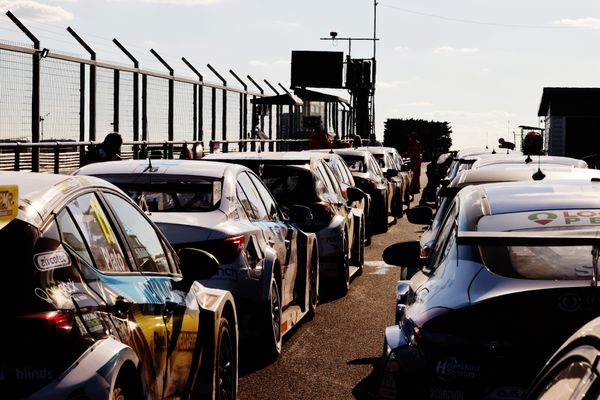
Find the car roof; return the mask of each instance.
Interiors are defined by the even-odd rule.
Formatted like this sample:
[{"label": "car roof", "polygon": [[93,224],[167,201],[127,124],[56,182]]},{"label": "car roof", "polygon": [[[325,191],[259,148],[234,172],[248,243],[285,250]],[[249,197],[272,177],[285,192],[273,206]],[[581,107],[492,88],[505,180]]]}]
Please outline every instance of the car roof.
[{"label": "car roof", "polygon": [[396,151],[395,148],[391,147],[377,146],[363,146],[356,148],[359,150],[366,150],[374,154],[381,154],[392,153]]},{"label": "car roof", "polygon": [[568,165],[583,168],[587,168],[588,164],[584,161],[576,158],[559,156],[546,156],[548,155],[530,157],[520,154],[512,153],[508,155],[506,154],[484,155],[478,156],[472,166],[472,169],[494,164],[525,164],[528,159],[530,164],[539,164],[537,163],[545,164]]},{"label": "car roof", "polygon": [[227,160],[251,160],[284,161],[306,161],[307,163],[315,159],[321,159],[325,157],[327,153],[302,151],[292,151],[288,152],[242,152],[220,153],[214,153],[206,155],[204,158],[216,160],[222,159]]},{"label": "car roof", "polygon": [[[529,164],[507,164],[483,166],[477,169],[461,170],[448,186],[450,187],[463,187],[476,184],[499,182],[524,181],[533,181],[533,174],[538,171],[538,167],[537,163]],[[542,164],[539,168],[546,176],[544,180],[559,179],[587,179],[596,178],[600,179],[600,170],[573,167],[568,165],[562,165]]]},{"label": "car roof", "polygon": [[458,159],[462,159],[480,155],[489,154],[498,154],[503,153],[505,154],[518,153],[513,150],[501,148],[499,149],[491,148],[493,149],[485,148],[466,148],[458,151],[455,158]]},{"label": "car roof", "polygon": [[78,175],[110,175],[133,174],[141,174],[150,170],[148,167],[152,168],[151,172],[157,174],[201,176],[209,178],[223,178],[225,169],[232,169],[233,172],[237,169],[246,169],[246,167],[234,164],[209,161],[195,160],[177,160],[157,159],[149,160],[143,159],[141,160],[134,160],[116,161],[90,164],[81,168],[75,172]]},{"label": "car roof", "polygon": [[342,156],[346,155],[351,156],[359,156],[364,157],[365,155],[372,154],[367,150],[363,150],[359,148],[349,148],[347,149],[334,149],[334,152]]},{"label": "car roof", "polygon": [[[76,190],[88,187],[104,187],[119,190],[112,184],[104,180],[93,177],[74,176],[59,174],[24,172],[5,171],[0,173],[0,185],[5,186],[14,185],[18,187],[19,207],[19,213],[18,218],[28,222],[33,225],[38,226],[57,205],[62,202],[64,197]],[[32,208],[38,212],[31,212]]]}]

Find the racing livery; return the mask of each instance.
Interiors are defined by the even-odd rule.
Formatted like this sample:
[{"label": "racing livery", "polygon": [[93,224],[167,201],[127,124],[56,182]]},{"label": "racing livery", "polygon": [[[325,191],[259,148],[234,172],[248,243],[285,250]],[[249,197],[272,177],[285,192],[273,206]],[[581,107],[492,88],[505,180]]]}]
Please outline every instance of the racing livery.
[{"label": "racing livery", "polygon": [[237,319],[232,295],[226,291],[207,288],[197,281],[215,273],[219,263],[206,252],[188,248],[175,252],[157,228],[123,192],[109,183],[97,178],[4,171],[0,175],[0,244],[4,253],[2,301],[6,304],[0,354],[0,392],[15,398],[52,399],[83,398],[89,399],[132,398],[154,399],[188,397],[234,400],[237,396]]}]

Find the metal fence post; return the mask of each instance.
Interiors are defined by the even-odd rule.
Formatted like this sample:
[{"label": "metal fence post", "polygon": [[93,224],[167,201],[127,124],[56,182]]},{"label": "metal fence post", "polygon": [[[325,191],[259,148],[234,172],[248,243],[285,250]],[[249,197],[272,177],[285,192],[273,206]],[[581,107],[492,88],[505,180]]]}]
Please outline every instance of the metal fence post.
[{"label": "metal fence post", "polygon": [[[169,81],[168,96],[168,141],[174,141],[174,71],[172,67],[164,61],[164,60],[154,49],[150,49],[150,51],[169,72],[170,77]],[[168,158],[173,158],[173,145],[169,144]]]},{"label": "metal fence post", "polygon": [[199,80],[199,85],[194,85],[194,141],[202,141],[203,139],[202,129],[203,125],[203,87],[202,85],[203,81],[203,77],[201,73],[184,57],[182,57],[182,61],[198,76]]},{"label": "metal fence post", "polygon": [[76,40],[90,55],[92,62],[90,65],[90,81],[89,110],[89,141],[96,141],[96,67],[95,63],[96,57],[96,53],[91,48],[71,27],[67,27],[67,30]]},{"label": "metal fence post", "polygon": [[[254,117],[256,114],[256,106],[253,102],[252,105],[252,124],[251,128],[252,132],[252,139],[256,139],[255,134],[255,130],[256,126],[255,124]],[[249,75],[247,75],[247,78],[257,87],[260,92],[262,97],[264,95],[264,91],[261,86],[258,85],[253,78]],[[251,151],[255,151],[255,143],[253,140],[251,143]],[[256,98],[256,96],[253,96],[254,101]]]},{"label": "metal fence post", "polygon": [[[139,141],[139,71],[139,63],[137,59],[115,38],[113,38],[113,42],[133,63],[136,70],[133,74],[133,141],[135,142]],[[136,143],[133,147],[133,156],[136,160],[139,156],[139,147]]]},{"label": "metal fence post", "polygon": [[[247,139],[247,84],[239,78],[239,77],[231,68],[229,71],[234,77],[242,86],[244,90],[244,93],[240,93],[240,119],[239,117],[240,123],[240,139]],[[244,152],[247,146],[244,142],[243,147]]]},{"label": "metal fence post", "polygon": [[[40,140],[40,62],[48,53],[48,49],[40,50],[40,42],[20,21],[16,16],[9,11],[5,13],[32,42],[35,50],[32,55],[32,77],[31,100],[31,141],[37,144]],[[32,147],[32,172],[39,172],[39,148]]]},{"label": "metal fence post", "polygon": [[[208,63],[207,66],[222,82],[223,87],[222,110],[222,135],[221,140],[226,141],[227,139],[227,91],[226,86],[227,88],[227,83],[225,79]],[[224,143],[224,151],[227,151],[227,143]]]}]

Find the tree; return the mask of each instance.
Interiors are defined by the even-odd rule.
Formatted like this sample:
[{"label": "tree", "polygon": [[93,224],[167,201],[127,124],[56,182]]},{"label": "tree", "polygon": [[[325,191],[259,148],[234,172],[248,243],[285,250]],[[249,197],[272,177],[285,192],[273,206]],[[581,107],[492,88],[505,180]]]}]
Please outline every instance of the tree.
[{"label": "tree", "polygon": [[420,119],[387,119],[384,124],[384,146],[396,148],[401,154],[406,151],[408,144],[408,136],[411,132],[415,132],[423,148],[423,161],[430,161],[439,154],[448,152],[452,144],[451,134],[452,130],[448,122],[428,121]]}]

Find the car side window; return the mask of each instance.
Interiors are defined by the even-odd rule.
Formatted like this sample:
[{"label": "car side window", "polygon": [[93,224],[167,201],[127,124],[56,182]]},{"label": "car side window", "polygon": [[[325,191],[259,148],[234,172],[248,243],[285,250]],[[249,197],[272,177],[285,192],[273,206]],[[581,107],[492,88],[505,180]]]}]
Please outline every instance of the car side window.
[{"label": "car side window", "polygon": [[337,178],[332,170],[332,168],[325,164],[323,166],[325,171],[327,174],[332,184],[335,193],[336,193],[341,196],[341,189],[338,178]]},{"label": "car side window", "polygon": [[274,220],[278,220],[279,218],[277,204],[270,192],[262,181],[256,176],[254,174],[248,173],[251,179],[259,193],[268,212],[269,219]]},{"label": "car side window", "polygon": [[243,172],[238,175],[238,182],[240,185],[248,200],[248,203],[253,211],[254,219],[261,220],[268,220],[268,212],[264,204],[258,191],[252,182],[250,178],[246,172]]},{"label": "car side window", "polygon": [[92,254],[97,270],[104,272],[130,272],[124,255],[114,230],[95,194],[91,193],[87,193],[80,196],[69,203],[68,207]]},{"label": "car side window", "polygon": [[328,193],[335,193],[335,190],[330,178],[324,168],[323,164],[319,163],[316,168],[316,171],[318,176],[323,183],[327,189]]},{"label": "car side window", "polygon": [[244,210],[244,211],[249,219],[253,219],[257,218],[255,217],[253,209],[246,195],[239,182],[236,185],[236,192],[238,200]]},{"label": "car side window", "polygon": [[451,206],[451,207],[443,224],[440,229],[431,253],[430,261],[428,265],[428,269],[433,270],[437,268],[448,256],[453,248],[456,241],[456,211],[457,207],[455,201]]},{"label": "car side window", "polygon": [[85,241],[67,210],[63,210],[58,214],[56,219],[61,233],[62,241],[67,246],[71,253],[73,253],[78,256],[81,260],[85,261],[88,265],[93,266],[94,264],[91,256],[86,246]]},{"label": "car side window", "polygon": [[370,156],[369,158],[369,162],[370,168],[377,176],[382,177],[383,177],[383,173],[379,166],[379,165],[376,161],[373,156]]},{"label": "car side window", "polygon": [[133,253],[133,257],[140,270],[144,272],[155,273],[170,273],[171,269],[164,249],[156,229],[137,208],[124,199],[114,194],[106,193],[105,197],[111,207],[114,211],[124,230],[129,247]]}]

